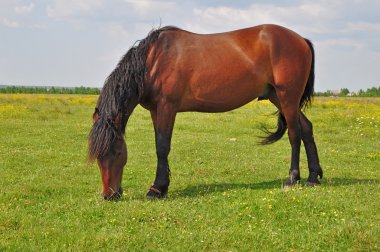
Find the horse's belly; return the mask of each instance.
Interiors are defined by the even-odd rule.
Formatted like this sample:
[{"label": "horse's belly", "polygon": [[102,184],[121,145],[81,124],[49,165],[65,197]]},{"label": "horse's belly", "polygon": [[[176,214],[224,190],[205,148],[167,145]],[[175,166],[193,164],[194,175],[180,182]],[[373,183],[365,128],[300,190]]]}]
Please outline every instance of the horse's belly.
[{"label": "horse's belly", "polygon": [[206,81],[191,85],[191,94],[184,102],[181,110],[190,110],[202,112],[222,112],[232,110],[242,106],[260,96],[265,89],[266,83],[251,75],[245,75],[244,77],[236,78],[229,78],[226,76],[220,76],[223,78],[217,78],[213,81],[208,82]]}]

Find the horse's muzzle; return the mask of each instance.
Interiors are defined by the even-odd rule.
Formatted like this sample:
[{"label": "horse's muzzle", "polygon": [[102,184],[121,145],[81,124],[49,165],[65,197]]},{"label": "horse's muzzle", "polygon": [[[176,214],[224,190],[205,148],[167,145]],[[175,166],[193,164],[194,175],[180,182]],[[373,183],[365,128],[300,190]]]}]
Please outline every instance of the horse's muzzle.
[{"label": "horse's muzzle", "polygon": [[106,195],[102,194],[104,199],[105,200],[114,201],[120,199],[123,193],[123,191],[122,187],[119,187],[118,191],[116,192],[114,192],[110,195]]}]

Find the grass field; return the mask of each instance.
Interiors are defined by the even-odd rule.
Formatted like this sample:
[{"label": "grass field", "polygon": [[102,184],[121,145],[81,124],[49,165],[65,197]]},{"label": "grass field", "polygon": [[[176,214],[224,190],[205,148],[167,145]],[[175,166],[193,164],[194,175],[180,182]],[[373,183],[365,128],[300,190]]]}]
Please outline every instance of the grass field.
[{"label": "grass field", "polygon": [[[314,188],[297,187],[285,193],[281,188],[282,182],[286,177],[290,160],[290,147],[286,137],[271,146],[260,146],[256,144],[261,133],[259,129],[262,124],[273,128],[276,123],[273,106],[266,102],[253,102],[235,111],[219,114],[183,113],[178,115],[172,143],[170,158],[172,181],[168,199],[151,202],[145,199],[145,193],[153,181],[156,163],[152,123],[148,112],[138,106],[129,122],[126,136],[129,156],[123,179],[124,195],[119,202],[106,202],[100,198],[101,180],[97,166],[86,162],[87,136],[91,126],[91,117],[97,96],[43,95],[0,95],[0,251],[53,251],[58,250],[109,251],[370,251],[380,251],[380,99],[350,98],[316,98],[312,107],[307,114],[314,124],[316,141],[325,175],[322,186]],[[301,152],[301,175],[304,183],[308,173],[305,152]]]}]

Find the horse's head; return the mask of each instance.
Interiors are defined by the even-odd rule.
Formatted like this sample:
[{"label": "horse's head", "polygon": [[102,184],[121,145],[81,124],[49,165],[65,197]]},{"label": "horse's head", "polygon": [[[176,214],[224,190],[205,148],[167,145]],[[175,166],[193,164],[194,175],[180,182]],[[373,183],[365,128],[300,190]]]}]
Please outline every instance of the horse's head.
[{"label": "horse's head", "polygon": [[89,157],[91,161],[96,159],[100,169],[102,180],[102,196],[107,200],[114,200],[119,198],[122,194],[122,189],[121,184],[123,169],[127,161],[127,147],[125,142],[122,128],[120,114],[114,120],[105,117],[101,115],[98,109],[95,109],[93,116],[93,120],[94,124],[89,137]]},{"label": "horse's head", "polygon": [[114,200],[120,198],[123,192],[122,189],[121,184],[123,169],[127,161],[127,148],[124,139],[118,137],[111,146],[108,152],[104,156],[97,158],[97,162],[100,169],[101,174],[102,178],[102,196],[107,200]]}]

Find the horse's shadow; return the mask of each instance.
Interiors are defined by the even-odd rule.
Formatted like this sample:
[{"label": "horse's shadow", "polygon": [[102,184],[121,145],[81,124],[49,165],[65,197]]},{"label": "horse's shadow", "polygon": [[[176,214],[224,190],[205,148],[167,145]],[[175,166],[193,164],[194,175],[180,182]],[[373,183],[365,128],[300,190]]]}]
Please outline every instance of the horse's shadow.
[{"label": "horse's shadow", "polygon": [[[257,183],[218,183],[208,184],[192,185],[185,188],[181,190],[173,191],[170,196],[172,198],[184,198],[204,196],[210,194],[217,192],[221,192],[245,189],[252,190],[281,189],[283,184],[285,180],[275,179],[277,180],[259,182]],[[332,178],[326,178],[321,181],[323,187],[347,186],[350,185],[359,185],[380,184],[380,180],[376,179],[369,179],[347,178],[334,177]],[[300,183],[301,186],[306,183],[306,179],[302,179]]]}]

